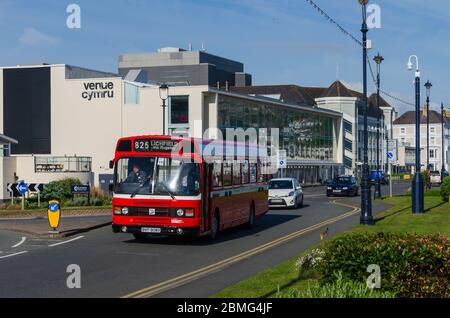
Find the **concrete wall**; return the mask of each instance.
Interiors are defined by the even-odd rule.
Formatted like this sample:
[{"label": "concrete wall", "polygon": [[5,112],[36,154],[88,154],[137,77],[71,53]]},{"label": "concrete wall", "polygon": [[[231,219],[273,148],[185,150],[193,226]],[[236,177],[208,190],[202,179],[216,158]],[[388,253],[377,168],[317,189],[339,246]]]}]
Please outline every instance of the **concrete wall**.
[{"label": "concrete wall", "polygon": [[16,165],[16,158],[12,157],[1,157],[0,160],[0,182],[1,180],[3,186],[1,187],[0,192],[0,201],[2,201],[10,198],[9,192],[7,192],[6,187],[8,183],[13,183],[15,182],[14,178],[14,174],[17,170]]}]

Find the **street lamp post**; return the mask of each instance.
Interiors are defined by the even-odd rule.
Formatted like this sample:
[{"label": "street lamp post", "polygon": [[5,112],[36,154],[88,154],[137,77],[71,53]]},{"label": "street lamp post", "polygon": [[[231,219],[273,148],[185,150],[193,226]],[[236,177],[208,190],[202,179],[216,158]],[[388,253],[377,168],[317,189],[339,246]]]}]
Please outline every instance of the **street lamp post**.
[{"label": "street lamp post", "polygon": [[442,160],[441,177],[441,181],[442,183],[445,175],[446,168],[445,170],[445,127],[444,122],[445,112],[444,105],[445,104],[441,103],[441,129],[442,137],[441,135],[442,145],[442,152],[441,156]]},{"label": "street lamp post", "polygon": [[[424,85],[426,89],[427,99],[426,101],[427,105],[427,109],[426,113],[427,119],[427,160],[427,166],[426,170],[428,171],[430,166],[430,154],[429,139],[430,141],[429,134],[430,128],[429,113],[430,99],[430,95],[431,87],[433,86],[431,82],[428,80]],[[427,182],[427,186],[428,188],[428,184]]]},{"label": "street lamp post", "polygon": [[382,197],[381,192],[380,176],[379,174],[381,169],[380,164],[380,132],[381,128],[380,103],[380,82],[381,64],[385,59],[379,54],[373,59],[376,63],[377,67],[377,145],[376,149],[377,171],[376,176],[375,191],[374,198],[379,199]]},{"label": "street lamp post", "polygon": [[420,153],[421,155],[420,134],[421,119],[420,106],[420,78],[419,59],[415,54],[409,57],[408,65],[408,69],[412,71],[413,67],[412,58],[415,58],[416,62],[415,81],[416,113],[415,111],[416,119],[416,132],[415,153],[416,157],[415,164],[415,175],[412,184],[412,209],[414,214],[420,214],[424,213],[424,198],[423,179],[421,173],[421,160]]},{"label": "street lamp post", "polygon": [[167,134],[166,133],[166,121],[165,117],[166,113],[166,102],[169,96],[169,88],[167,84],[162,84],[159,89],[159,94],[161,101],[162,99],[163,117],[163,135]]},{"label": "street lamp post", "polygon": [[364,135],[363,158],[363,172],[361,192],[362,196],[361,203],[361,214],[360,223],[366,225],[374,225],[374,219],[372,213],[371,190],[369,182],[368,148],[368,110],[367,87],[367,35],[368,31],[367,20],[367,5],[370,0],[357,0],[362,7],[362,15],[363,21],[361,30],[362,34],[363,52],[363,99]]}]

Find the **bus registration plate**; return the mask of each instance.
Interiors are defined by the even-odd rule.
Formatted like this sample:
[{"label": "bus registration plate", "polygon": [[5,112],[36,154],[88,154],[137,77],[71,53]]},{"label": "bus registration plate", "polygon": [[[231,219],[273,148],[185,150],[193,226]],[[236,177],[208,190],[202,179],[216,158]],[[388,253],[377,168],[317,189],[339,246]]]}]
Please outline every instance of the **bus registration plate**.
[{"label": "bus registration plate", "polygon": [[161,232],[161,228],[141,228],[141,232],[144,233],[160,234]]}]

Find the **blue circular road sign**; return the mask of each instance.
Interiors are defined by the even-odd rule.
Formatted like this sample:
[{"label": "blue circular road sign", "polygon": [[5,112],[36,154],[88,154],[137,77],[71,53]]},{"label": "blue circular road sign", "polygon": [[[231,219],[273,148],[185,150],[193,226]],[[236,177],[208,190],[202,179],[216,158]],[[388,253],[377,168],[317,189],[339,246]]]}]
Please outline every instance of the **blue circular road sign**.
[{"label": "blue circular road sign", "polygon": [[20,195],[25,195],[28,191],[29,189],[28,184],[24,183],[20,183],[17,187],[17,189]]},{"label": "blue circular road sign", "polygon": [[54,213],[59,211],[60,209],[59,205],[57,203],[53,202],[49,205],[49,210]]}]

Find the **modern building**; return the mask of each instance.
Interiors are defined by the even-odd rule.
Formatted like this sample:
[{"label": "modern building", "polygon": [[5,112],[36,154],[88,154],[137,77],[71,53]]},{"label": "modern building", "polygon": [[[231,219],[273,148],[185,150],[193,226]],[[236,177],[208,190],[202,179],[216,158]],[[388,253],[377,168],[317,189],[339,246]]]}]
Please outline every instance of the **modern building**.
[{"label": "modern building", "polygon": [[[8,199],[10,194],[6,192],[6,184],[21,180],[31,183],[46,183],[66,177],[75,177],[105,189],[112,180],[112,172],[107,164],[113,158],[116,143],[119,138],[132,135],[163,134],[163,114],[158,86],[125,80],[120,75],[84,69],[63,64],[49,65],[21,66],[0,68],[0,128],[0,143],[5,145],[2,160],[0,200]],[[200,137],[209,129],[208,138],[219,138],[216,127],[223,131],[229,128],[269,128],[278,128],[280,132],[280,143],[288,154],[287,173],[297,177],[304,183],[316,182],[332,176],[343,164],[343,135],[342,114],[335,111],[322,109],[305,104],[283,102],[268,98],[252,96],[215,88],[208,85],[170,87],[166,125],[170,134]]]},{"label": "modern building", "polygon": [[[340,81],[336,81],[328,87],[302,87],[294,85],[281,85],[238,87],[231,88],[232,91],[247,94],[253,96],[261,96],[293,104],[305,104],[317,108],[325,109],[341,113],[343,117],[343,123],[344,131],[343,138],[344,150],[343,155],[344,169],[341,173],[357,175],[361,175],[361,168],[363,160],[363,103],[363,95],[359,92],[349,89]],[[369,99],[368,119],[369,127],[369,164],[371,168],[376,168],[376,158],[377,116],[381,116],[380,157],[380,164],[383,168],[386,161],[385,150],[385,144],[386,134],[391,135],[392,133],[388,131],[392,126],[389,121],[395,120],[395,111],[393,107],[387,103],[384,99],[380,98],[380,107],[381,111],[377,111],[376,95],[372,95]],[[386,116],[389,120],[384,120]]]},{"label": "modern building", "polygon": [[[444,158],[442,155],[442,122],[440,112],[429,110],[429,117],[430,128],[429,133],[429,160],[432,170],[436,170],[440,171],[444,162],[446,171],[450,171],[450,118],[445,116],[444,123]],[[406,144],[416,148],[415,111],[408,111],[394,121],[394,139],[396,139],[402,144]],[[421,153],[421,161],[423,171],[427,168],[427,110],[426,106],[422,109],[420,118],[421,120],[421,137],[420,146],[422,150]]]},{"label": "modern building", "polygon": [[153,83],[165,83],[174,86],[186,85],[185,86],[207,85],[212,87],[241,86],[251,85],[252,80],[252,76],[244,72],[244,67],[243,63],[210,54],[205,51],[198,51],[186,50],[179,48],[166,47],[160,49],[155,53],[125,54],[120,56],[118,61],[119,75],[125,78],[130,74],[140,74],[142,83],[144,78]]}]

